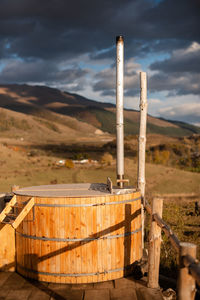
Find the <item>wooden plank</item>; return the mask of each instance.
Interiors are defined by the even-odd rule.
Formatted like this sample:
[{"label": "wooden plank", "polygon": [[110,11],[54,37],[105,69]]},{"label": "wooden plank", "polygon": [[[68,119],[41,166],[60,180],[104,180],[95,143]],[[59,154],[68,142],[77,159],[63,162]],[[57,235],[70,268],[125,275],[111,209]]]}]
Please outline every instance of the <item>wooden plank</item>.
[{"label": "wooden plank", "polygon": [[[101,241],[100,239],[96,239],[95,243],[96,245],[97,257],[96,255],[97,263],[97,272],[100,273],[102,272],[102,266],[101,245]],[[100,206],[96,206],[95,208],[94,206],[96,218],[96,237],[99,238],[101,233],[101,213]],[[95,197],[95,200],[97,204],[101,203],[101,198],[99,197]],[[96,277],[96,282],[102,281],[101,280],[101,276],[99,273]]]},{"label": "wooden plank", "polygon": [[32,208],[34,204],[34,197],[32,197],[29,201],[24,207],[20,213],[12,224],[12,227],[16,229],[18,226],[29,212]]},{"label": "wooden plank", "polygon": [[17,201],[16,199],[16,195],[14,195],[11,200],[10,200],[6,206],[0,214],[0,222],[2,222],[6,216],[7,213],[9,213],[12,207],[16,202]]},{"label": "wooden plank", "polygon": [[189,272],[196,281],[199,286],[200,286],[200,262],[199,264],[198,260],[194,259],[195,258],[189,255],[185,255],[182,260],[184,266],[189,268]]},{"label": "wooden plank", "polygon": [[[92,272],[90,262],[90,256],[92,255],[90,246],[90,242],[86,242],[85,245],[85,250],[86,250],[85,254],[86,256],[84,270],[85,268],[85,273],[87,273]],[[85,222],[86,220],[86,225],[85,238],[88,238],[91,232],[90,229],[90,222],[88,217],[88,213],[89,209],[87,206],[86,211],[86,216]],[[84,276],[82,279],[83,282],[85,283],[89,283],[91,278],[91,276]],[[91,204],[91,198],[84,198],[84,199],[83,203],[87,203]]]},{"label": "wooden plank", "polygon": [[0,239],[1,243],[0,250],[0,270],[9,271],[14,271],[15,269],[15,231],[10,225],[6,224],[0,224]]},{"label": "wooden plank", "polygon": [[[81,217],[80,215],[81,221],[80,219],[81,227],[81,237],[83,238],[87,238],[87,209],[86,207],[82,207],[81,210]],[[86,260],[87,262],[87,245],[84,243],[82,243],[81,246],[81,273],[87,273]],[[86,282],[84,277],[81,277],[80,279],[80,283],[84,283]]]},{"label": "wooden plank", "polygon": [[[54,229],[54,237],[57,238],[59,237],[60,233],[59,234],[60,226],[60,211],[64,209],[63,208],[55,207],[54,210]],[[55,263],[56,261],[55,269],[55,273],[60,273],[60,254],[57,254],[55,257]],[[60,242],[54,241],[56,251],[59,251],[60,247]],[[55,281],[56,283],[60,283],[61,281],[61,277],[59,276],[55,276]],[[56,204],[58,204],[62,202],[62,198],[60,199],[56,198],[55,201]]]},{"label": "wooden plank", "polygon": [[[28,269],[30,269],[30,262],[29,264],[30,260],[29,247],[29,239],[24,237],[22,237],[23,247],[24,264],[24,266],[27,270],[26,271],[26,276],[29,277],[29,273]],[[23,222],[19,222],[22,223],[23,229],[23,234],[29,235],[28,234],[28,229],[27,214],[23,216]]]},{"label": "wooden plank", "polygon": [[195,299],[196,289],[196,284],[195,280],[191,275],[188,269],[183,263],[183,258],[188,255],[190,255],[195,261],[196,257],[196,254],[197,246],[194,244],[183,242],[181,243],[180,244],[179,263],[179,271],[177,287],[178,291],[178,300],[183,300],[187,299],[189,300],[193,300]]},{"label": "wooden plank", "polygon": [[[55,218],[55,208],[53,207],[48,207],[47,206],[46,211],[47,209],[46,214],[48,213],[50,215],[50,219],[49,228],[50,236],[51,238],[55,238],[55,231],[54,222],[58,221]],[[50,249],[51,257],[49,261],[49,272],[52,273],[56,273],[56,255],[52,256],[52,252],[53,254],[56,250],[56,245],[54,241],[50,241]],[[50,279],[49,281],[54,282],[56,282],[56,276],[50,276],[49,275]],[[55,199],[54,202],[52,203],[55,203]]]},{"label": "wooden plank", "polygon": [[[43,227],[42,221],[44,217],[44,213],[47,208],[41,207],[36,206],[35,209],[35,217],[37,221],[36,222],[36,236],[40,237],[43,236]],[[42,271],[43,265],[43,261],[41,261],[42,255],[42,251],[41,249],[42,245],[42,241],[40,240],[35,240],[35,252],[38,258],[38,263],[36,267],[36,271]],[[38,274],[36,274],[38,280],[42,280],[42,275]],[[40,202],[39,200],[38,202]]]},{"label": "wooden plank", "polygon": [[[70,238],[72,238],[74,237],[75,223],[75,209],[74,207],[70,207]],[[69,250],[70,259],[69,272],[70,273],[74,273],[75,263],[75,249],[73,248]],[[77,278],[71,277],[70,280],[70,282],[74,284],[76,279]],[[74,198],[70,198],[70,204],[74,204]],[[70,242],[70,246],[73,246],[74,242]]]},{"label": "wooden plank", "polygon": [[[96,207],[92,207],[91,210],[92,225],[92,229],[91,233],[93,237],[96,237],[97,229],[97,221],[96,217],[97,213]],[[93,255],[92,259],[93,269],[96,271],[98,268],[98,250],[97,248],[98,242],[99,241],[95,240],[93,242]],[[97,280],[97,275],[93,276],[93,282],[96,282]],[[95,200],[96,202],[96,198],[93,198],[93,204]]]},{"label": "wooden plank", "polygon": [[[115,244],[116,252],[116,258],[115,265],[115,269],[122,268],[123,268],[124,264],[124,254],[123,256],[124,248],[124,238],[117,238],[117,237],[113,239],[113,243]],[[115,215],[116,219],[115,224],[116,224],[120,223],[124,221],[124,213],[122,207],[119,205],[115,205]],[[118,229],[115,234],[117,235],[119,234],[123,234],[123,236],[125,232],[125,228],[124,226],[120,226],[122,227]],[[110,235],[113,235],[113,232],[110,232]],[[112,213],[112,212],[113,211],[109,212]],[[110,268],[111,270],[111,265]]]},{"label": "wooden plank", "polygon": [[[112,230],[111,233],[112,235],[116,235],[117,231],[115,228],[115,225],[117,221],[116,216],[116,205],[113,205],[111,209],[111,213],[110,217]],[[111,270],[114,269],[115,269],[116,259],[116,246],[115,239],[112,239],[110,240],[111,244],[111,254],[112,252],[111,261]],[[111,197],[111,198],[113,202],[117,201],[121,201],[121,196],[113,196],[115,197]],[[113,271],[112,273],[110,273],[111,278],[109,279],[114,279],[115,277],[115,275]],[[123,219],[124,217],[124,211],[123,213]],[[122,209],[123,211],[123,208]]]},{"label": "wooden plank", "polygon": [[30,289],[12,289],[8,294],[4,300],[25,300],[29,299],[29,297],[32,292],[32,290]]},{"label": "wooden plank", "polygon": [[169,239],[173,247],[174,247],[177,252],[179,252],[180,248],[180,243],[178,238],[171,229],[169,225],[165,224],[167,223],[163,221],[162,218],[161,218],[156,214],[155,213],[153,217],[154,219],[157,223],[157,225],[161,227],[161,228],[165,233]]},{"label": "wooden plank", "polygon": [[[137,234],[132,234],[131,237],[131,254],[130,252],[131,257],[130,258],[130,262],[132,263],[137,259],[136,256],[137,240],[136,241]],[[136,204],[137,203],[133,202],[131,204],[131,213],[132,217],[131,218],[132,218],[131,225],[131,231],[135,231],[137,227],[137,219],[135,218],[133,218],[133,215],[134,217],[137,209]],[[134,196],[133,194],[129,195],[133,198]]]},{"label": "wooden plank", "polygon": [[87,300],[100,300],[105,299],[103,300],[108,300],[110,299],[109,290],[107,289],[103,289],[101,290],[87,290],[85,291],[85,295],[84,299]]},{"label": "wooden plank", "polygon": [[[76,207],[75,212],[75,237],[78,239],[82,238],[81,234],[81,230],[80,226],[81,226],[80,222],[81,212],[81,207]],[[79,243],[75,249],[75,273],[80,274],[81,272],[81,243]],[[76,204],[80,204],[81,203],[81,199],[79,198],[75,198],[75,202]],[[76,283],[80,283],[80,276],[76,278]],[[88,216],[88,220],[90,217],[91,216]]]},{"label": "wooden plank", "polygon": [[[64,207],[59,210],[59,217],[60,221],[59,230],[57,230],[57,237],[60,238],[65,238],[65,214],[66,208]],[[65,264],[67,257],[67,255],[66,251],[62,252],[61,250],[60,255],[60,273],[65,273],[66,264]],[[64,248],[65,247],[65,243],[64,242],[60,242],[59,245],[60,249]],[[61,283],[65,283],[65,279],[64,277],[60,277],[60,281]],[[65,199],[63,199],[63,200],[65,204]]]},{"label": "wooden plank", "polygon": [[[105,221],[106,219],[105,226],[107,231],[107,235],[113,234],[111,232],[111,222],[110,217],[111,211],[111,207],[110,205],[106,205],[105,208]],[[106,248],[107,264],[107,270],[111,270],[111,259],[112,255],[111,250],[111,240],[107,238],[105,246]],[[107,280],[111,280],[111,273],[108,273],[107,276]],[[107,197],[106,198],[107,200]]]},{"label": "wooden plank", "polygon": [[151,225],[149,239],[149,247],[148,268],[148,287],[153,288],[158,288],[159,286],[158,282],[159,278],[159,273],[160,255],[161,235],[161,229],[157,224],[153,218],[153,214],[158,214],[161,218],[162,216],[163,202],[163,198],[154,198],[152,204],[152,212]]},{"label": "wooden plank", "polygon": [[12,273],[10,272],[0,272],[0,287],[3,286],[6,281],[9,280],[9,276],[10,277]]},{"label": "wooden plank", "polygon": [[[70,242],[65,242],[65,246],[67,250],[64,252],[65,268],[66,269],[64,269],[66,273],[70,273],[70,267],[71,263],[70,250],[69,251]],[[70,226],[71,228],[70,219],[70,207],[66,207],[65,210],[65,238],[70,238]],[[69,277],[65,277],[65,283],[71,283],[71,278]],[[66,204],[69,203],[70,198],[66,198]]]},{"label": "wooden plank", "polygon": [[[102,260],[103,270],[108,270],[108,261],[107,250],[108,252],[107,245],[107,239],[101,239],[102,252],[102,256],[101,258]],[[106,226],[106,218],[107,220],[106,211],[106,206],[108,205],[103,205],[105,206],[101,206],[102,224],[102,229],[101,229],[103,233],[102,232],[101,238],[106,237],[108,235],[106,231],[107,227]],[[105,273],[102,277],[103,281],[107,281],[107,273]],[[101,201],[105,203],[106,202],[106,198],[105,197],[101,197]]]}]

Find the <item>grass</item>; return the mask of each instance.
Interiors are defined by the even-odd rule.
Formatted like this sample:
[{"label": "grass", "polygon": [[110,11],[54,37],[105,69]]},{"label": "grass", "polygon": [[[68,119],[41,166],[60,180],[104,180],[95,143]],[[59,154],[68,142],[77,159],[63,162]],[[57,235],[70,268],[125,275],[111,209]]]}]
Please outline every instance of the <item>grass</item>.
[{"label": "grass", "polygon": [[[180,241],[185,242],[194,243],[199,246],[200,244],[200,230],[199,232],[200,224],[200,217],[195,215],[195,209],[194,200],[187,200],[183,198],[178,201],[170,200],[164,201],[163,218],[171,228],[177,236]],[[160,272],[170,277],[176,278],[178,271],[178,256],[176,252],[171,245],[167,237],[163,233],[162,237],[161,258]],[[200,247],[197,247],[197,259],[200,259]]]},{"label": "grass", "polygon": [[0,111],[0,132],[8,131],[9,130],[13,128],[16,128],[21,130],[26,131],[30,129],[32,129],[31,128],[28,122],[24,119],[19,119],[12,117],[8,116],[5,111]]},{"label": "grass", "polygon": [[60,130],[59,129],[54,123],[40,118],[34,117],[34,120],[40,123],[45,126],[45,127],[58,133],[60,133]]},{"label": "grass", "polygon": [[[49,184],[98,182],[106,183],[107,177],[110,177],[115,185],[116,173],[116,169],[115,162],[108,166],[102,166],[101,164],[93,165],[76,166],[70,169],[64,166],[60,167],[56,166],[56,162],[62,158],[65,159],[70,158],[66,155],[72,156],[77,151],[86,152],[86,146],[77,145],[75,148],[71,147],[71,152],[66,152],[70,149],[65,146],[51,148],[52,152],[48,147],[38,148],[34,147],[28,149],[10,147],[0,144],[0,164],[1,168],[0,181],[0,192],[9,192],[12,185],[17,185],[21,187]],[[193,193],[200,194],[200,173],[189,172],[161,165],[146,163],[146,196],[150,201],[154,195],[159,194]],[[169,224],[180,240],[200,244],[200,218],[194,215],[194,201],[188,201],[185,199],[180,199],[183,201],[169,200],[164,201],[163,219]],[[161,252],[161,262],[160,269],[163,274],[169,277],[176,277],[177,269],[177,256],[171,245],[165,235],[162,235],[163,240]],[[136,186],[137,178],[137,165],[136,160],[129,158],[125,158],[125,178],[130,179],[130,185]],[[95,146],[92,150],[90,145],[91,152],[90,153],[91,158],[100,158],[104,152],[104,148],[96,148],[100,150],[95,153]],[[148,217],[147,219],[147,232],[149,228]],[[200,258],[200,249],[198,249],[198,258]],[[19,151],[14,150],[19,149]]]},{"label": "grass", "polygon": [[[16,184],[21,186],[49,184],[56,179],[58,183],[69,182],[106,182],[107,175],[108,176],[112,177],[114,181],[116,176],[115,164],[107,167],[102,167],[101,165],[88,167],[89,166],[76,167],[70,170],[64,167],[60,168],[55,167],[56,160],[65,159],[71,159],[76,153],[87,153],[86,146],[76,146],[75,148],[67,146],[59,148],[55,144],[53,150],[51,147],[33,148],[33,150],[27,149],[16,151],[5,146],[1,145],[0,148],[0,163],[1,167],[0,184],[0,191],[2,192],[9,191],[11,185]],[[156,194],[177,193],[200,193],[200,173],[189,172],[165,166],[148,163],[146,165],[146,191],[150,198],[151,197]],[[137,177],[137,162],[133,159],[127,158],[125,161],[125,177],[129,178],[132,185],[136,185]],[[88,153],[90,158],[100,160],[100,159],[104,152],[104,148],[93,147],[89,145],[91,152]],[[35,153],[31,157],[29,153]]]},{"label": "grass", "polygon": [[155,125],[151,123],[148,123],[147,128],[147,133],[153,133],[165,135],[173,137],[181,137],[191,135],[193,133],[194,133],[198,132],[198,130],[194,131],[192,126],[184,127],[176,127],[178,128],[170,127],[163,127]]},{"label": "grass", "polygon": [[[10,191],[11,185],[18,185],[21,187],[48,184],[99,182],[105,183],[108,176],[115,182],[115,165],[104,167],[98,166],[94,167],[81,166],[68,169],[65,167],[56,167],[54,163],[57,157],[50,157],[39,156],[29,158],[27,162],[22,160],[20,161],[20,165],[23,163],[23,167],[19,168],[17,162],[13,165],[12,169],[5,171],[6,163],[1,162],[3,173],[0,178],[0,192]],[[150,200],[155,193],[163,194],[168,193],[189,193],[193,192],[200,193],[199,186],[200,174],[196,174],[192,173],[156,165],[147,164],[147,195]],[[194,201],[185,201],[164,200],[163,218],[176,234],[180,241],[191,242],[200,245],[200,218],[194,215]],[[160,272],[165,275],[172,278],[176,278],[178,265],[178,258],[170,243],[163,233],[162,240]],[[126,163],[126,178],[130,178],[130,184],[135,185],[136,181],[137,167],[133,160],[127,158]],[[197,256],[200,260],[200,249],[198,249]],[[149,225],[145,227],[148,229]]]}]

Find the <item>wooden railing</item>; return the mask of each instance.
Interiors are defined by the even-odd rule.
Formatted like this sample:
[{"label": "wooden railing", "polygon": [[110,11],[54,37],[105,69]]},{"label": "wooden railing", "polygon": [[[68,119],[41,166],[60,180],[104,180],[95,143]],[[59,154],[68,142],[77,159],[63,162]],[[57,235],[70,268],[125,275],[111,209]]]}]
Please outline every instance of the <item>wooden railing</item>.
[{"label": "wooden railing", "polygon": [[195,244],[180,242],[169,226],[164,222],[162,218],[163,202],[163,198],[154,198],[151,207],[146,200],[145,208],[147,212],[151,215],[151,226],[149,236],[149,245],[148,268],[148,287],[153,288],[159,288],[159,273],[160,257],[161,235],[161,229],[165,233],[172,245],[179,255],[179,273],[178,277],[177,286],[178,300],[194,300],[196,292],[196,283],[200,286],[200,263],[196,259],[196,250],[197,246]]}]

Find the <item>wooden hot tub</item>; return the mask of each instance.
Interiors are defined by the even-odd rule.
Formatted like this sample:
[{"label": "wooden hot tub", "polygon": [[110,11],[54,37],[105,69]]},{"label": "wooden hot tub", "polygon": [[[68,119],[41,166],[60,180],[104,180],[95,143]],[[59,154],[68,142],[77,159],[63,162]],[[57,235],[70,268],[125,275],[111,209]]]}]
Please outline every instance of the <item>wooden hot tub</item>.
[{"label": "wooden hot tub", "polygon": [[138,191],[128,191],[124,194],[117,195],[109,193],[104,184],[65,184],[61,185],[39,186],[24,188],[15,192],[18,203],[24,202],[34,197],[34,206],[16,229],[16,261],[17,271],[21,274],[27,277],[49,282],[72,283],[82,283],[97,282],[115,279],[130,273],[133,263],[140,260],[142,256],[141,215],[141,197]]}]

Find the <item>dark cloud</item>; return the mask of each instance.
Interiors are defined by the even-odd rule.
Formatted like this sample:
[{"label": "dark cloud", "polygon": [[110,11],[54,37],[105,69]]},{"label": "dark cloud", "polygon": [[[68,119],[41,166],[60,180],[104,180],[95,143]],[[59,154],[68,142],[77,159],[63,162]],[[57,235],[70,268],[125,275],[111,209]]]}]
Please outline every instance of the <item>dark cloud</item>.
[{"label": "dark cloud", "polygon": [[[5,66],[0,74],[0,83],[23,83],[27,82],[32,83],[36,82],[36,83],[40,82],[44,83],[48,85],[58,85],[63,84],[68,85],[66,84],[76,83],[72,89],[73,90],[80,90],[82,85],[81,84],[81,80],[85,77],[88,72],[88,70],[81,69],[77,67],[66,69],[61,69],[61,70],[57,67],[55,63],[49,61],[48,65],[46,62],[40,60],[38,61],[28,61],[26,62],[18,60],[12,60]],[[78,80],[80,82],[78,85]]]},{"label": "dark cloud", "polygon": [[160,39],[172,39],[172,38],[188,40],[192,41],[193,40],[199,41],[200,39],[199,29],[200,23],[200,2],[196,0],[189,0],[191,1],[183,0],[168,0],[164,1],[161,1],[159,5],[152,8],[145,12],[144,18],[144,22],[150,26],[146,26],[147,29],[151,38],[155,38],[160,37]]},{"label": "dark cloud", "polygon": [[200,84],[199,86],[200,78],[200,44],[193,42],[189,47],[179,50],[173,51],[170,58],[159,62],[155,62],[150,65],[150,69],[157,73],[150,77],[150,82],[149,84],[151,91],[169,91],[168,96],[175,95],[200,94]]},{"label": "dark cloud", "polygon": [[[116,1],[106,0],[99,1],[89,0],[85,1],[79,0],[70,1],[62,0],[45,0],[41,1],[37,0],[1,0],[0,21],[0,38],[8,38],[9,49],[5,49],[4,53],[8,55],[17,55],[21,57],[35,57],[45,59],[63,57],[70,57],[85,53],[90,53],[92,57],[100,59],[113,55],[113,50],[98,54],[98,51],[109,48],[113,45],[116,34],[124,34],[126,38],[126,52],[128,57],[135,55],[143,55],[150,51],[165,51],[177,46],[184,41],[200,40],[199,32],[200,22],[198,1],[178,0],[177,1],[169,0],[162,1],[155,5],[155,1],[137,0],[114,0]],[[164,43],[167,38],[169,43]]]},{"label": "dark cloud", "polygon": [[185,75],[178,73],[169,74],[165,74],[161,72],[158,72],[160,73],[154,75],[149,78],[149,84],[148,84],[150,92],[156,92],[167,91],[169,96],[181,95],[194,94],[199,95],[200,93],[200,88],[199,84],[200,80],[200,74],[185,74]]},{"label": "dark cloud", "polygon": [[[200,5],[198,0],[165,0],[161,1],[151,0],[103,0],[99,1],[89,0],[85,1],[81,0],[68,1],[64,0],[0,0],[0,62],[5,66],[0,68],[0,82],[5,83],[41,82],[53,86],[61,87],[65,85],[71,91],[83,90],[89,74],[86,68],[81,69],[78,65],[80,58],[84,56],[93,63],[109,58],[110,63],[115,60],[115,36],[121,34],[125,35],[125,56],[127,61],[125,73],[125,95],[130,96],[136,95],[138,90],[139,68],[130,63],[130,58],[144,58],[167,53],[170,57],[163,61],[156,61],[149,67],[154,73],[149,79],[148,85],[151,92],[167,91],[174,95],[199,94],[200,52],[196,51],[190,52],[185,51],[194,43],[200,45]],[[95,92],[110,96],[114,94],[115,84],[115,70],[112,64],[111,67],[93,76],[90,85]],[[73,65],[76,60],[77,65]]]},{"label": "dark cloud", "polygon": [[156,62],[150,65],[150,69],[153,70],[157,70],[169,73],[174,73],[181,72],[179,73],[188,72],[193,72],[197,73],[200,72],[200,45],[196,43],[193,43],[190,47],[185,50],[180,50],[175,52],[170,58],[160,62]]}]

